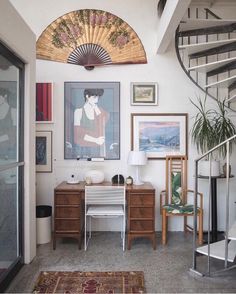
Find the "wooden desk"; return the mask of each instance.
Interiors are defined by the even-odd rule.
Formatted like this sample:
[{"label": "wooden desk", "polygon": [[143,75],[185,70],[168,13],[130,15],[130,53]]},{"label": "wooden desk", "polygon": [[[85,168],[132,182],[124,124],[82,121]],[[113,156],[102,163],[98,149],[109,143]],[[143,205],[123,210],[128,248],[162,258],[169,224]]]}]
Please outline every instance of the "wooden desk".
[{"label": "wooden desk", "polygon": [[[56,247],[56,238],[61,237],[70,237],[78,239],[79,250],[81,248],[81,244],[84,226],[84,201],[85,183],[83,182],[73,185],[63,182],[54,189],[54,224],[53,247],[54,250]],[[128,249],[130,249],[132,240],[139,237],[144,237],[148,238],[152,241],[153,249],[156,249],[155,228],[155,190],[150,183],[147,182],[142,185],[134,185],[126,186],[127,208],[127,227]],[[108,182],[100,184],[103,185],[112,185]]]}]

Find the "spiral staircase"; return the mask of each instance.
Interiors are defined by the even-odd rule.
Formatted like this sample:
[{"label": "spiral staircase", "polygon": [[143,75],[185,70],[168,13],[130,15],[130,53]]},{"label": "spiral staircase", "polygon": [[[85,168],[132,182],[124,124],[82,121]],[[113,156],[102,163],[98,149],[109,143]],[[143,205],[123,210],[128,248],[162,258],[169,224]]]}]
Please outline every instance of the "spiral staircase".
[{"label": "spiral staircase", "polygon": [[179,61],[182,67],[190,79],[208,95],[208,97],[212,97],[213,99],[226,100],[226,104],[232,111],[236,111],[236,15],[234,19],[222,19],[207,8],[189,8],[186,15],[182,20],[176,32],[176,50]]},{"label": "spiral staircase", "polygon": [[[226,106],[236,113],[236,14],[234,19],[222,19],[208,8],[198,8],[190,6],[185,16],[180,23],[175,35],[176,52],[180,63],[187,76],[206,94],[207,99],[211,98],[222,101],[225,100]],[[224,270],[235,268],[236,244],[236,222],[229,228],[229,209],[226,207],[226,226],[224,234],[225,239],[211,244],[208,239],[208,244],[200,247],[195,244],[193,251],[193,271],[199,274],[197,270],[196,262],[198,254],[208,256],[208,270],[207,275],[211,276],[210,263],[211,258],[215,258],[224,261]],[[207,234],[210,235],[210,223]],[[211,209],[205,213],[211,214]],[[229,186],[227,186],[227,194],[229,190]],[[229,185],[229,180],[226,184]]]}]

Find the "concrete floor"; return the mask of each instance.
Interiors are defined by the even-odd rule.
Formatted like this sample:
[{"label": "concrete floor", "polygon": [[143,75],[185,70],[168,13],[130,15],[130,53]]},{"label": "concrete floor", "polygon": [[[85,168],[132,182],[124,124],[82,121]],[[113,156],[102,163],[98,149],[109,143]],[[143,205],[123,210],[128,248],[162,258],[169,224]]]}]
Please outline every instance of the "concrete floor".
[{"label": "concrete floor", "polygon": [[[141,239],[134,240],[130,251],[122,251],[120,237],[119,233],[101,232],[103,233],[94,233],[87,252],[77,249],[77,242],[72,239],[57,240],[57,249],[53,252],[51,244],[47,244],[38,246],[37,255],[31,264],[24,266],[13,281],[6,292],[22,293],[31,292],[33,288],[40,271],[140,271],[144,271],[146,289],[148,293],[207,293],[219,293],[225,292],[236,293],[236,269],[227,272],[219,275],[213,278],[195,276],[189,272],[192,262],[192,235],[181,233],[170,233],[167,247],[160,245],[161,237],[157,233],[157,250],[153,250],[149,240]],[[197,259],[199,267],[203,267],[206,262],[206,257],[200,255]],[[214,262],[212,269],[224,265],[221,261]]]}]

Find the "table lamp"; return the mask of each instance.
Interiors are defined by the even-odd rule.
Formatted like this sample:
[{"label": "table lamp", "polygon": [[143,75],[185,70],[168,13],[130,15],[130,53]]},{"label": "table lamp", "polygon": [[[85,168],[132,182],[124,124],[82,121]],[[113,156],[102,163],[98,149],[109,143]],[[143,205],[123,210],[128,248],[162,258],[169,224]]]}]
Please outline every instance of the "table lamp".
[{"label": "table lamp", "polygon": [[146,153],[143,151],[130,151],[128,157],[128,164],[130,165],[134,165],[136,168],[136,174],[134,180],[134,184],[137,185],[142,185],[143,183],[140,178],[140,166],[145,165],[146,165],[147,161]]}]

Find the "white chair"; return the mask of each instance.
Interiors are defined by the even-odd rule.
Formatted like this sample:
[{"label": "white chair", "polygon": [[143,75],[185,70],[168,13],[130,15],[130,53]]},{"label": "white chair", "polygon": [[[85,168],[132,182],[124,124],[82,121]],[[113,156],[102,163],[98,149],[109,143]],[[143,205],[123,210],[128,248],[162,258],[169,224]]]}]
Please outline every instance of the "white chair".
[{"label": "white chair", "polygon": [[[125,208],[126,204],[125,197],[125,186],[86,186],[85,189],[85,230],[84,239],[85,237],[84,248],[86,252],[91,235],[91,218],[109,218],[122,217],[121,237],[123,241],[123,252],[125,249],[125,240],[126,218],[126,213]],[[87,241],[87,217],[89,217],[89,236]]]}]

